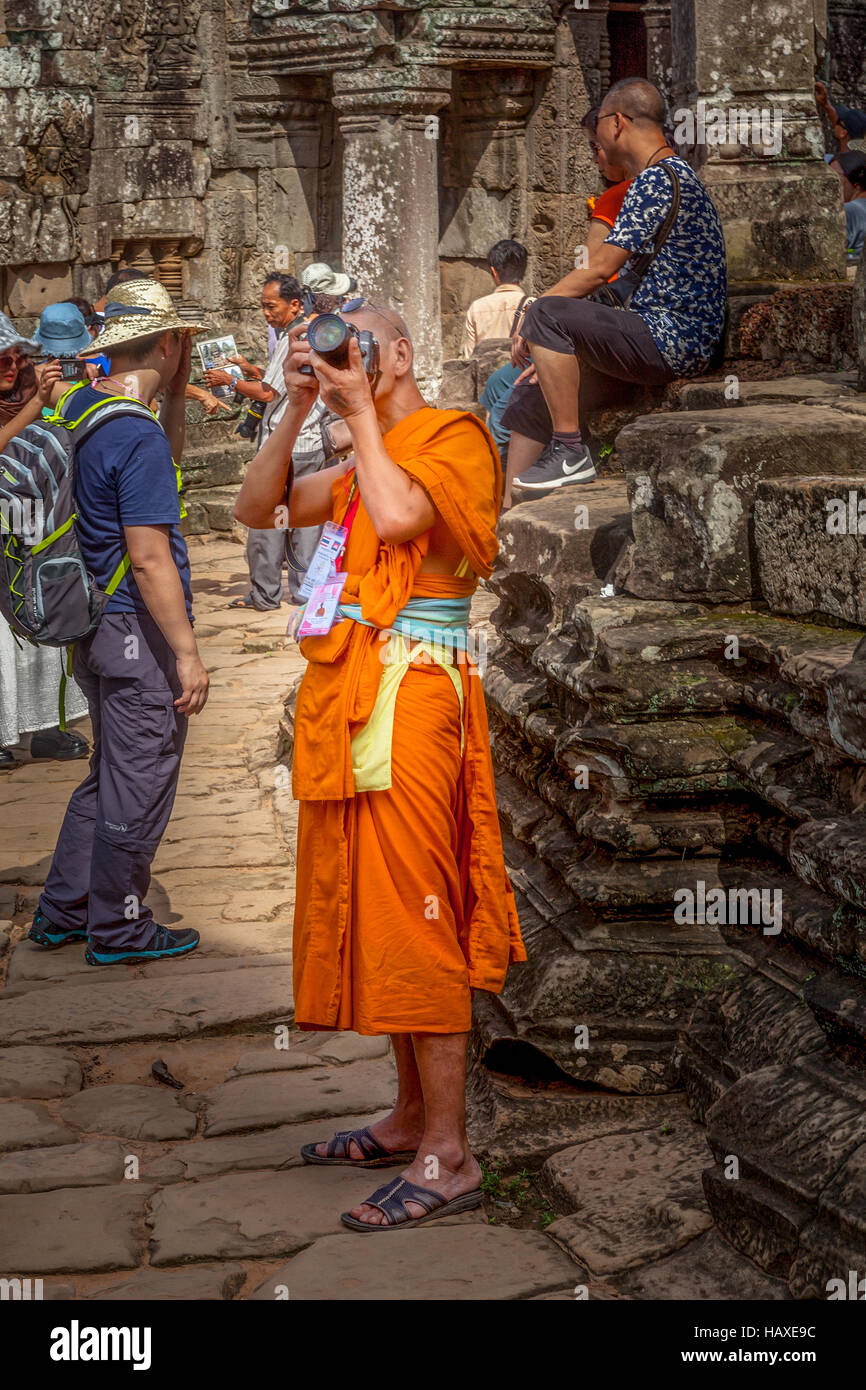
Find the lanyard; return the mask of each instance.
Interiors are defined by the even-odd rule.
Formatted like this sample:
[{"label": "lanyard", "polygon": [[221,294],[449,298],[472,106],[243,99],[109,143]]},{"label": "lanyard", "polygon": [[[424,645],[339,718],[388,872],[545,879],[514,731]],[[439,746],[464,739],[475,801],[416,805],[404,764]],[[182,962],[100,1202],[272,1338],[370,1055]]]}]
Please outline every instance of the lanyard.
[{"label": "lanyard", "polygon": [[346,531],[346,535],[343,549],[337,566],[338,570],[344,567],[351,530],[360,504],[360,493],[357,482],[357,474],[353,473],[352,483],[348,495],[348,505],[342,524]]}]

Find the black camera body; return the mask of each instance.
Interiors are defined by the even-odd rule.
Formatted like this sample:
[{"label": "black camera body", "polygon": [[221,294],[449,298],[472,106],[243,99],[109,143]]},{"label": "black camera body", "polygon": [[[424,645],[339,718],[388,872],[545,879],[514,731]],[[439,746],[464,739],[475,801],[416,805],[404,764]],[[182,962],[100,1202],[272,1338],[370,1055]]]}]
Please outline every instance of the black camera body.
[{"label": "black camera body", "polygon": [[65,382],[77,382],[86,379],[87,375],[84,362],[73,355],[60,355],[57,360],[61,363],[61,380]]},{"label": "black camera body", "polygon": [[[370,331],[359,331],[354,325],[348,323],[336,313],[319,314],[308,324],[306,336],[311,348],[337,369],[347,367],[349,358],[349,343],[353,338],[358,342],[368,380],[374,380],[379,370],[379,343]],[[313,368],[308,365],[300,369],[306,374],[313,374]]]},{"label": "black camera body", "polygon": [[235,433],[244,439],[251,440],[256,439],[263,415],[267,403],[256,401],[249,406],[237,427]]}]

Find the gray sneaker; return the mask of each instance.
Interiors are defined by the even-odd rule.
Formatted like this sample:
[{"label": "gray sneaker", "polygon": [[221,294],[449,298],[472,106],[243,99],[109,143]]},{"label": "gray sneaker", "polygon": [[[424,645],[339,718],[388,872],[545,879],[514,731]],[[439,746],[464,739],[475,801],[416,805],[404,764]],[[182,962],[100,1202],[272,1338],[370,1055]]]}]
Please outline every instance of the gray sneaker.
[{"label": "gray sneaker", "polygon": [[576,451],[553,438],[535,464],[514,479],[512,485],[512,491],[519,500],[526,500],[533,497],[542,497],[565,485],[592,482],[596,477],[596,469],[589,450],[585,445]]}]

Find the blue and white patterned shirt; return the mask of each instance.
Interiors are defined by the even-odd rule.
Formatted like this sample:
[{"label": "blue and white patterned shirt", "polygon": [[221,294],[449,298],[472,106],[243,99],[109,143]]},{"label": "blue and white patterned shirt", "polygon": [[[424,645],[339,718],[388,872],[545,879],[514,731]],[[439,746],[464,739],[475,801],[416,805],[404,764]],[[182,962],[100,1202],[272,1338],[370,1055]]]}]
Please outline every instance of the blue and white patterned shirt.
[{"label": "blue and white patterned shirt", "polygon": [[677,172],[680,185],[680,207],[678,216],[660,252],[645,275],[629,306],[645,320],[664,360],[679,375],[695,374],[707,365],[723,333],[727,293],[725,243],[719,216],[702,182],[686,162],[678,157],[669,157],[638,174],[632,182],[615,223],[606,240],[632,253],[620,274],[630,271],[634,257],[652,249],[654,238],[672,204],[673,184],[661,165],[667,163]]}]

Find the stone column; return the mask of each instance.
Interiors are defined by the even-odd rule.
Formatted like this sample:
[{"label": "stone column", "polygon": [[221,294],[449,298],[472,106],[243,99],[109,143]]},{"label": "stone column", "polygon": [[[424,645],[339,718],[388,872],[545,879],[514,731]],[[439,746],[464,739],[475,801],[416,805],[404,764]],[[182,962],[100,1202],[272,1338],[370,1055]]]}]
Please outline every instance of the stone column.
[{"label": "stone column", "polygon": [[705,136],[698,118],[692,124],[693,163],[703,176],[721,216],[726,236],[729,276],[732,281],[810,281],[844,278],[844,225],[837,181],[823,162],[824,142],[813,96],[815,65],[815,0],[780,0],[774,5],[751,2],[745,14],[742,0],[671,0],[674,76],[671,104],[675,134],[683,131],[683,107],[705,115]]},{"label": "stone column", "polygon": [[343,141],[343,266],[369,298],[395,309],[406,318],[415,342],[417,376],[427,395],[438,390],[442,359],[440,304],[438,159],[438,111],[450,101],[451,73],[448,69],[404,66],[335,73],[333,100],[339,114]]},{"label": "stone column", "polygon": [[671,39],[671,17],[669,0],[651,0],[642,11],[645,26],[647,42],[647,76],[663,93],[667,97],[670,89],[672,64]]}]

